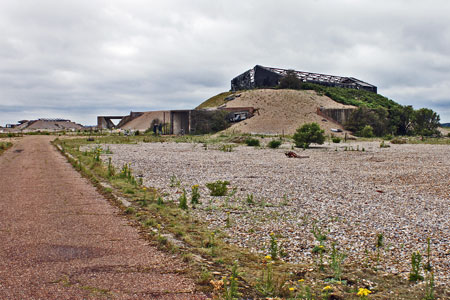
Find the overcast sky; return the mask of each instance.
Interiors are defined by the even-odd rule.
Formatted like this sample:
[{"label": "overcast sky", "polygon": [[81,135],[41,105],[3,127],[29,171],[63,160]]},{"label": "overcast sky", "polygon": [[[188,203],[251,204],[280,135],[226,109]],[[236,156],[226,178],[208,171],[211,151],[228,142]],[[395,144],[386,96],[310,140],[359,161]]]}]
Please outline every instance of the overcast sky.
[{"label": "overcast sky", "polygon": [[0,6],[0,124],[14,123],[22,119],[51,118],[67,118],[86,125],[96,124],[96,115],[124,115],[132,111],[193,108],[211,96],[230,89],[230,79],[258,64],[268,66],[354,77],[378,86],[378,92],[402,104],[431,108],[440,114],[442,122],[450,122],[450,1],[441,1],[305,0],[279,1],[253,0],[240,1],[182,0],[98,0],[1,0]]}]

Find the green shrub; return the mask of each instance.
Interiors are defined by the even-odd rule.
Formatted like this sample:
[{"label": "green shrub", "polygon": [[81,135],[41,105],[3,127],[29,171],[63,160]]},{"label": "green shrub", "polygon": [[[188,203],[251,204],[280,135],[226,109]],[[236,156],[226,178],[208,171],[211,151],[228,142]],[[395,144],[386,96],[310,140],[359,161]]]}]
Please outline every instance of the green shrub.
[{"label": "green shrub", "polygon": [[271,140],[268,144],[269,147],[273,149],[279,148],[282,143],[280,140]]},{"label": "green shrub", "polygon": [[368,125],[366,125],[359,133],[360,136],[363,137],[370,138],[374,136],[373,130],[372,126]]},{"label": "green shrub", "polygon": [[218,181],[211,183],[207,183],[206,186],[210,191],[210,195],[213,196],[224,196],[226,195],[228,190],[227,185],[229,185],[231,183],[227,181],[222,181],[218,180]]},{"label": "green shrub", "polygon": [[340,143],[342,139],[339,137],[332,137],[332,142],[335,143]]},{"label": "green shrub", "polygon": [[249,138],[245,140],[245,142],[247,145],[248,146],[260,146],[260,141],[257,139],[251,138]]},{"label": "green shrub", "polygon": [[296,147],[308,148],[311,143],[323,144],[325,140],[324,131],[325,130],[321,130],[319,124],[312,122],[314,123],[307,123],[297,129],[297,130],[293,137]]}]

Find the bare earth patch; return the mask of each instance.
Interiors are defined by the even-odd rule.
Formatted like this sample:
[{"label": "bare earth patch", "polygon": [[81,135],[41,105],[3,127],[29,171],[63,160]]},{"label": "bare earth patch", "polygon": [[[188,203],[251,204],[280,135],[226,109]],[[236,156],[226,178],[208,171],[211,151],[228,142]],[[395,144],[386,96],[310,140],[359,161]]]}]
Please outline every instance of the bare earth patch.
[{"label": "bare earth patch", "polygon": [[[145,185],[155,187],[167,194],[166,199],[177,201],[179,196],[176,192],[185,188],[189,195],[192,184],[200,184],[201,203],[192,213],[209,224],[210,228],[222,230],[229,235],[229,242],[266,254],[271,231],[278,235],[287,253],[286,262],[309,262],[313,260],[311,251],[316,242],[310,232],[313,222],[329,231],[328,237],[349,255],[348,261],[358,261],[363,263],[369,254],[374,252],[377,234],[384,234],[385,242],[381,262],[382,270],[407,277],[410,270],[410,256],[413,251],[426,252],[426,239],[431,238],[432,259],[437,282],[450,284],[450,220],[450,186],[448,177],[450,173],[450,154],[448,145],[393,145],[389,148],[379,148],[379,142],[355,142],[351,144],[328,144],[321,147],[304,151],[296,149],[297,153],[310,157],[303,159],[287,158],[283,153],[291,147],[286,144],[280,149],[261,149],[243,146],[235,147],[232,153],[211,149],[206,150],[201,144],[171,143],[152,143],[133,145],[109,145],[113,163],[119,168],[126,163],[130,163],[135,175],[143,175]],[[236,190],[234,195],[226,197],[210,197],[205,183],[227,179]],[[230,212],[231,226],[226,226],[227,212]],[[253,204],[247,202],[247,195],[253,195]],[[351,147],[361,151],[344,151],[346,146]],[[182,183],[179,187],[170,185],[178,180]]]}]

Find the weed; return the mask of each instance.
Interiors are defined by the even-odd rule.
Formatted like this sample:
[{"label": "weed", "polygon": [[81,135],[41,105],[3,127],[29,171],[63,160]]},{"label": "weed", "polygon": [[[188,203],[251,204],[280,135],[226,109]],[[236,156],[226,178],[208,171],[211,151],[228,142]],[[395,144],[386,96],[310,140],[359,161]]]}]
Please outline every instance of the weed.
[{"label": "weed", "polygon": [[423,266],[424,270],[430,272],[432,271],[431,258],[431,243],[430,238],[427,238],[427,261],[425,265]]},{"label": "weed", "polygon": [[181,183],[177,178],[175,175],[172,175],[170,178],[170,187],[178,187],[182,184]]},{"label": "weed", "polygon": [[125,213],[128,214],[134,214],[136,212],[135,208],[134,208],[130,206],[131,207],[127,207],[125,210]]},{"label": "weed", "polygon": [[158,239],[161,238],[161,226],[162,228],[161,224],[157,224],[157,231]]},{"label": "weed", "polygon": [[206,246],[211,249],[210,255],[213,257],[217,256],[216,249],[217,245],[216,244],[215,238],[215,234],[216,233],[212,232],[211,233],[209,236],[209,240]]},{"label": "weed", "polygon": [[226,211],[226,228],[227,228],[231,227],[230,214],[229,210],[227,213]]},{"label": "weed", "polygon": [[334,279],[340,282],[341,281],[342,273],[342,264],[346,257],[347,257],[345,253],[339,252],[336,248],[336,247],[335,243],[332,243],[332,245],[330,257],[330,266],[333,271],[333,273]]},{"label": "weed", "polygon": [[108,160],[108,177],[110,177],[110,178],[115,176],[116,175],[115,172],[116,174],[115,168],[112,164],[111,157],[109,157]]},{"label": "weed", "polygon": [[297,285],[296,293],[295,293],[293,299],[313,300],[314,298],[311,292],[311,288],[308,285],[304,284],[304,279],[299,279]]},{"label": "weed", "polygon": [[152,227],[156,224],[155,223],[154,219],[147,219],[144,223],[145,226]]},{"label": "weed", "polygon": [[163,206],[164,205],[164,201],[162,197],[160,196],[158,196],[157,201],[157,205],[159,206]]},{"label": "weed", "polygon": [[134,190],[129,188],[125,188],[124,193],[127,194],[135,194],[135,191]]},{"label": "weed", "polygon": [[360,300],[364,300],[368,299],[368,295],[372,293],[373,292],[368,289],[364,288],[359,288],[359,289],[356,295],[360,297]]},{"label": "weed", "polygon": [[312,251],[314,253],[318,253],[319,255],[319,262],[318,260],[319,269],[323,271],[324,270],[324,266],[323,262],[324,258],[324,254],[326,250],[324,243],[327,238],[327,236],[321,232],[323,230],[314,223],[311,231],[315,238],[319,243],[319,245],[314,246],[314,247]]},{"label": "weed", "polygon": [[199,276],[198,283],[203,284],[209,283],[212,278],[213,278],[211,272],[207,269],[203,267],[202,266],[202,270]]},{"label": "weed", "polygon": [[311,232],[317,241],[322,245],[327,238],[327,237],[323,232],[322,234],[322,229],[319,227],[314,223],[312,226],[312,228]]},{"label": "weed", "polygon": [[191,188],[191,204],[194,205],[199,204],[200,195],[199,190],[199,185],[193,185]]},{"label": "weed", "polygon": [[143,198],[139,201],[142,207],[146,207],[148,205],[146,197],[147,192],[147,188],[145,186],[142,190],[143,194]]},{"label": "weed", "polygon": [[179,208],[184,209],[182,210],[186,210],[188,209],[187,202],[186,192],[184,188],[183,191],[183,192],[179,199]]},{"label": "weed", "polygon": [[377,236],[376,246],[377,254],[377,259],[376,263],[375,270],[379,270],[378,269],[379,263],[380,265],[381,252],[382,247],[384,247],[384,237],[383,233],[378,233]]},{"label": "weed", "polygon": [[260,146],[260,141],[257,139],[251,138],[249,138],[245,140],[245,142],[247,145],[248,146]]},{"label": "weed", "polygon": [[264,267],[262,271],[261,277],[260,277],[256,286],[256,288],[259,292],[265,296],[273,296],[275,293],[275,285],[273,275],[273,263],[272,259],[270,255],[269,255],[264,258],[263,263]]},{"label": "weed", "polygon": [[247,204],[252,205],[254,204],[254,200],[252,199],[254,199],[254,195],[252,194],[247,194],[247,196],[246,200]]},{"label": "weed", "polygon": [[271,140],[268,144],[269,147],[273,149],[275,149],[279,148],[282,143],[280,140]]},{"label": "weed", "polygon": [[270,233],[270,244],[269,248],[270,252],[270,255],[273,260],[277,260],[278,258],[278,251],[279,251],[278,247],[278,243],[275,237],[275,235],[272,231],[272,233]]},{"label": "weed", "polygon": [[435,288],[434,279],[434,273],[432,272],[428,272],[428,274],[426,282],[425,291],[426,293],[424,298],[422,299],[425,300],[433,300],[435,299],[434,294],[434,286]]},{"label": "weed", "polygon": [[229,185],[231,183],[227,181],[222,181],[218,180],[218,181],[210,183],[207,183],[206,186],[210,191],[210,195],[213,196],[224,196],[227,194],[228,190],[227,185]]},{"label": "weed", "polygon": [[409,275],[409,281],[415,282],[420,280],[421,281],[425,278],[420,274],[420,270],[421,266],[422,256],[418,250],[417,252],[413,252],[411,256],[411,271]]},{"label": "weed", "polygon": [[100,162],[100,155],[102,151],[102,148],[100,146],[96,146],[98,147],[94,148],[93,153],[94,151],[94,161],[99,162]]},{"label": "weed", "polygon": [[224,293],[223,295],[225,300],[231,300],[238,299],[241,295],[242,294],[238,292],[238,277],[239,275],[237,270],[238,266],[236,261],[235,261],[232,268],[231,275],[228,281],[226,277],[223,279],[224,285]]},{"label": "weed", "polygon": [[322,295],[324,300],[328,300],[329,298],[330,293],[333,292],[333,288],[330,286],[329,285],[325,286],[322,290]]},{"label": "weed", "polygon": [[157,240],[161,246],[166,246],[168,245],[168,241],[166,237],[159,235],[161,236],[158,236]]},{"label": "weed", "polygon": [[234,145],[229,144],[225,144],[223,145],[218,149],[224,152],[231,152],[233,151]]}]

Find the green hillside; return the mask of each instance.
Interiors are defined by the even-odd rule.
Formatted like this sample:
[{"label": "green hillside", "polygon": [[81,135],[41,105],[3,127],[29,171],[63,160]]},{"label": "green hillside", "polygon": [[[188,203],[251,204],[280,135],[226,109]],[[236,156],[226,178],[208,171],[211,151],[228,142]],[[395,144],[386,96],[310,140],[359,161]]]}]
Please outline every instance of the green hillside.
[{"label": "green hillside", "polygon": [[327,96],[339,103],[350,105],[358,106],[359,107],[364,106],[368,108],[375,109],[381,107],[389,109],[396,107],[400,107],[401,105],[379,94],[363,90],[335,87],[331,87],[323,86],[315,84],[307,83],[302,83],[302,89],[309,90],[315,90],[318,94],[322,94]]}]

